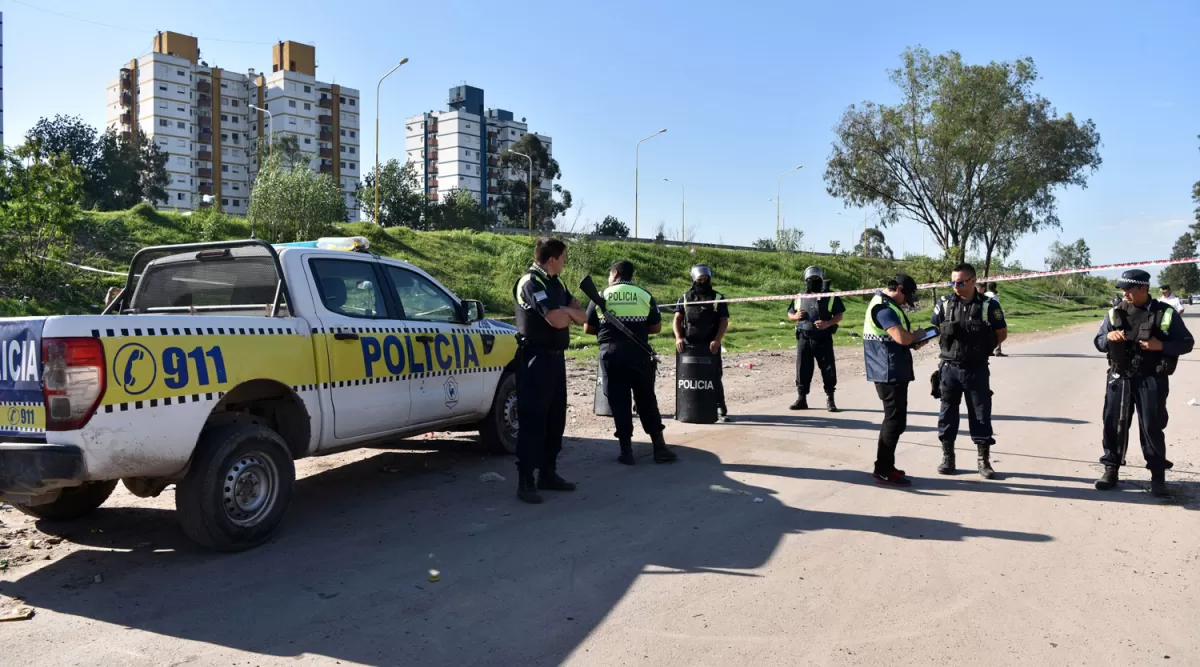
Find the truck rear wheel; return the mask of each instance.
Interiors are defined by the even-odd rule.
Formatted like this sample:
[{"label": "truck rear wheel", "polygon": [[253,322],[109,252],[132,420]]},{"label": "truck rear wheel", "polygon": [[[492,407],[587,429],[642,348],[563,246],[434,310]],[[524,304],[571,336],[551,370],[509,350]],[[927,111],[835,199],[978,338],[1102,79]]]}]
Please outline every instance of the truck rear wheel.
[{"label": "truck rear wheel", "polygon": [[116,487],[118,480],[87,482],[81,485],[63,489],[57,499],[49,503],[30,505],[14,503],[14,507],[24,513],[41,519],[56,520],[67,520],[83,517],[101,506],[109,497]]},{"label": "truck rear wheel", "polygon": [[176,487],[176,509],[183,529],[192,540],[205,547],[222,551],[241,551],[258,545],[266,540],[280,523],[290,501],[295,477],[294,463],[285,441],[277,433],[260,425],[242,424],[216,428],[202,435],[195,457],[184,479]]},{"label": "truck rear wheel", "polygon": [[514,373],[504,373],[498,384],[491,409],[485,418],[479,425],[481,443],[489,452],[499,454],[515,454],[517,445],[518,423],[516,377]]}]

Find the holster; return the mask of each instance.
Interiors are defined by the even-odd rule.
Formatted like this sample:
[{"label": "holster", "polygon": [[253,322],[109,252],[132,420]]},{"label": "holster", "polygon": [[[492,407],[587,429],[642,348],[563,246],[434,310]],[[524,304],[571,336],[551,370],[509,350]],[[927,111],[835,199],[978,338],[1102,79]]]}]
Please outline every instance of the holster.
[{"label": "holster", "polygon": [[930,379],[931,385],[931,396],[936,399],[941,399],[942,395],[940,387],[941,373],[940,368],[933,372]]}]

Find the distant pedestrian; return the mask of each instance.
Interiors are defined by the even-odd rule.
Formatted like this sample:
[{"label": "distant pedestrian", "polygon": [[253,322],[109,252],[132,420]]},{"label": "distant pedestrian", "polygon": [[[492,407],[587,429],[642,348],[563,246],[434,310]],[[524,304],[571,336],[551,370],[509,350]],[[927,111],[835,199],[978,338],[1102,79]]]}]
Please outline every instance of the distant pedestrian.
[{"label": "distant pedestrian", "polygon": [[1160,288],[1160,296],[1159,300],[1174,308],[1178,313],[1182,314],[1185,309],[1181,299],[1177,296],[1173,294],[1172,289],[1170,285],[1162,285]]}]

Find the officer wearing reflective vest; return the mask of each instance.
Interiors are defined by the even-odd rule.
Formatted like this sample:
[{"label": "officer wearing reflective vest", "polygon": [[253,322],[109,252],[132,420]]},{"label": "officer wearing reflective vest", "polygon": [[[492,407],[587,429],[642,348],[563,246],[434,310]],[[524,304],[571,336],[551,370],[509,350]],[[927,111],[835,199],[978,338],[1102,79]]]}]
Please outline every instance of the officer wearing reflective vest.
[{"label": "officer wearing reflective vest", "polygon": [[557,475],[557,458],[561,450],[567,410],[567,391],[564,353],[569,343],[568,327],[572,324],[583,325],[586,321],[586,313],[560,280],[566,257],[566,245],[562,240],[542,237],[535,244],[535,263],[522,275],[513,288],[519,351],[517,382],[518,420],[517,464],[519,475],[518,499],[534,504],[543,502],[538,490],[573,491],[576,485]]},{"label": "officer wearing reflective vest", "polygon": [[718,420],[728,422],[728,414],[723,387],[721,355],[722,344],[729,322],[728,304],[724,302],[725,296],[713,288],[711,267],[699,263],[689,270],[693,286],[678,299],[673,322],[677,353],[682,353],[686,346],[701,347],[708,350],[715,358],[717,373],[714,390],[717,396]]},{"label": "officer wearing reflective vest", "polygon": [[988,360],[995,348],[1007,338],[1007,325],[998,302],[977,291],[976,271],[972,265],[963,263],[954,267],[951,277],[953,293],[941,299],[935,306],[931,323],[940,329],[941,363],[939,368],[941,401],[938,428],[943,454],[938,470],[940,474],[950,475],[956,472],[955,445],[960,423],[960,406],[965,395],[970,433],[977,448],[977,470],[984,479],[993,479],[995,474],[990,462],[990,446],[994,444],[991,420],[992,398]]},{"label": "officer wearing reflective vest", "polygon": [[837,380],[833,338],[846,310],[840,297],[820,297],[815,295],[828,291],[823,270],[816,266],[809,266],[804,272],[805,292],[796,296],[793,302],[788,305],[787,318],[796,323],[797,350],[796,373],[797,400],[789,407],[793,410],[808,409],[807,397],[814,372],[814,364],[820,368],[824,390],[827,396],[827,411],[838,412],[834,397]]},{"label": "officer wearing reflective vest", "polygon": [[[636,402],[638,414],[644,431],[650,436],[653,444],[653,459],[655,463],[666,463],[676,460],[677,456],[667,448],[663,435],[664,427],[655,395],[656,361],[649,353],[649,335],[660,333],[662,326],[658,304],[649,292],[632,283],[634,267],[630,261],[621,260],[610,266],[609,285],[601,294],[606,304],[607,313],[600,312],[595,303],[588,305],[585,332],[597,336],[600,363],[606,379],[603,387],[614,419],[615,434],[620,446],[619,462],[628,465],[635,464],[632,448],[633,429],[631,395]],[[620,320],[628,334],[612,324],[612,319]]]},{"label": "officer wearing reflective vest", "polygon": [[905,471],[895,468],[895,451],[900,438],[907,426],[908,388],[914,377],[912,350],[921,348],[925,343],[917,343],[911,331],[911,323],[902,308],[913,305],[917,286],[909,275],[899,274],[888,282],[886,289],[877,292],[868,305],[863,328],[863,340],[866,375],[867,380],[875,384],[877,394],[883,405],[883,420],[878,440],[873,475],[877,483],[895,486],[911,486],[911,481],[905,477]]},{"label": "officer wearing reflective vest", "polygon": [[1134,269],[1123,273],[1117,284],[1124,294],[1124,300],[1111,310],[1102,323],[1094,341],[1096,349],[1107,354],[1110,367],[1103,411],[1103,476],[1094,483],[1098,490],[1110,490],[1118,485],[1120,465],[1124,465],[1133,411],[1136,407],[1140,426],[1139,437],[1144,458],[1151,473],[1151,493],[1158,497],[1170,497],[1170,491],[1165,480],[1165,471],[1172,466],[1167,459],[1164,432],[1168,419],[1166,400],[1169,392],[1169,377],[1174,371],[1179,357],[1192,351],[1194,340],[1179,314],[1168,305],[1149,297],[1150,274],[1145,271]]}]

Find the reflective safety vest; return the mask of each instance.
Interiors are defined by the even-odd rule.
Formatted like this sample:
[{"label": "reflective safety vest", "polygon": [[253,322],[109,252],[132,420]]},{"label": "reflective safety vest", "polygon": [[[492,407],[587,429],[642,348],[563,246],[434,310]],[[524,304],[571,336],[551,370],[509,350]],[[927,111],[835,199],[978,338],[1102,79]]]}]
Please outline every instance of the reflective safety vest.
[{"label": "reflective safety vest", "polygon": [[899,305],[881,292],[877,293],[868,305],[862,332],[867,380],[871,382],[890,384],[900,384],[914,380],[913,365],[911,351],[908,347],[897,344],[886,331],[875,323],[872,313],[879,307],[886,307],[893,311],[906,330],[911,332],[911,323]]},{"label": "reflective safety vest", "polygon": [[[608,315],[624,322],[646,322],[653,308],[651,295],[645,290],[631,283],[623,282],[618,282],[605,289],[601,294],[606,302]],[[601,322],[605,322],[606,316],[604,312],[598,312],[598,317]]]},{"label": "reflective safety vest", "polygon": [[557,278],[551,278],[536,263],[522,275],[512,288],[515,305],[515,318],[518,331],[518,340],[522,346],[555,350],[566,350],[569,344],[569,329],[554,329],[536,309],[536,304],[528,302],[524,292],[527,285],[532,281],[535,286],[535,294],[539,294],[555,307],[569,305],[557,302],[565,300],[565,289]]},{"label": "reflective safety vest", "polygon": [[1155,338],[1166,340],[1176,310],[1162,302],[1152,301],[1147,308],[1139,308],[1125,302],[1110,310],[1108,317],[1112,330],[1126,333],[1127,340],[1123,342],[1109,341],[1107,354],[1112,372],[1122,375],[1135,375],[1174,374],[1178,361],[1177,357],[1169,357],[1161,352],[1142,350],[1138,343]]}]

